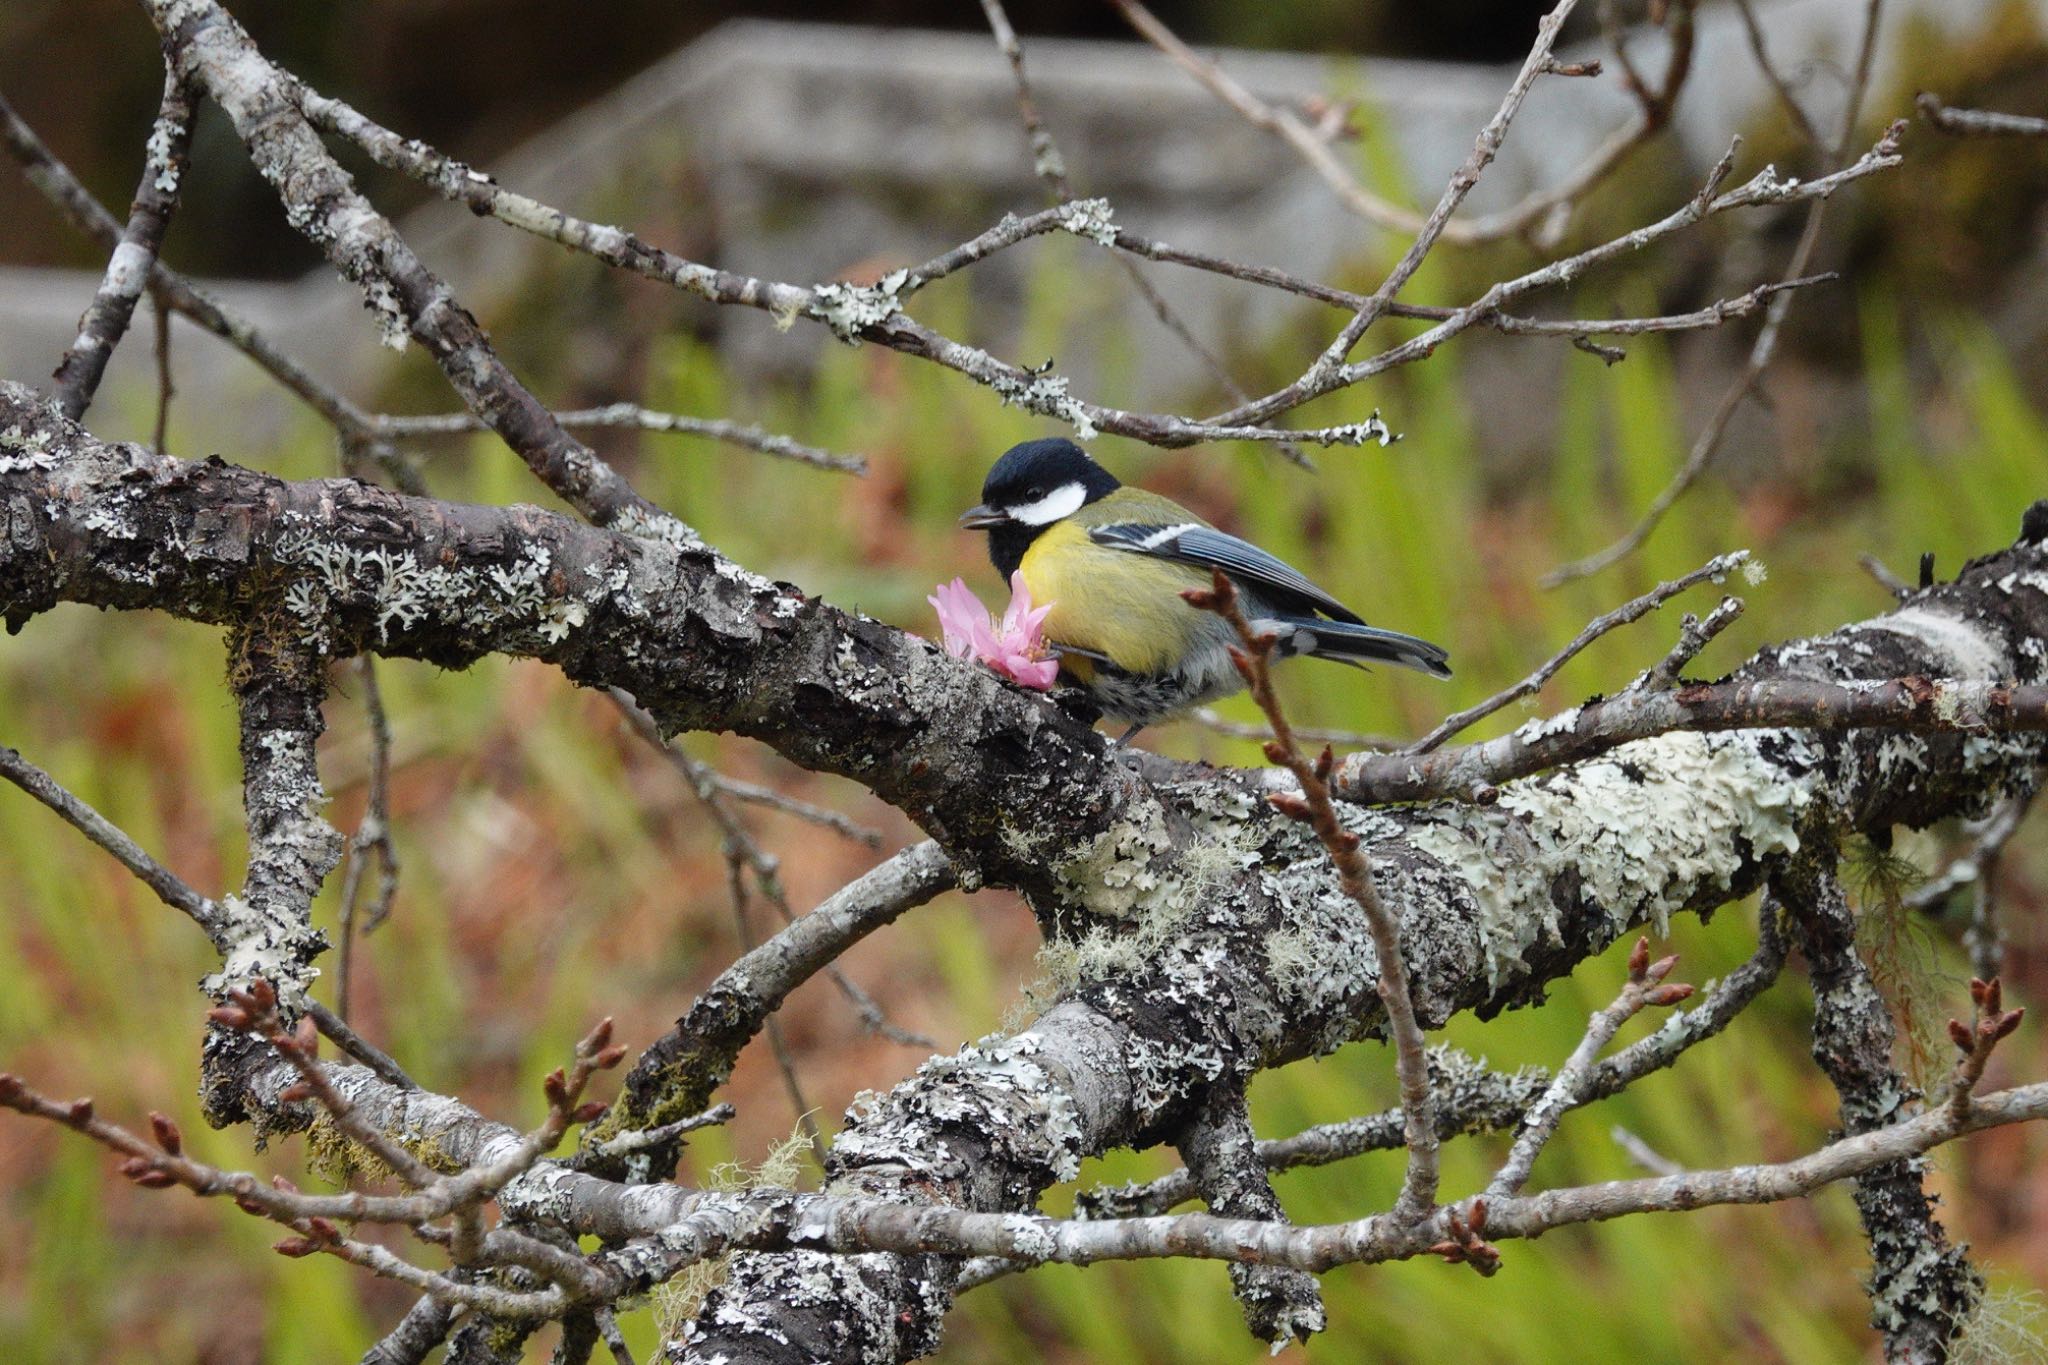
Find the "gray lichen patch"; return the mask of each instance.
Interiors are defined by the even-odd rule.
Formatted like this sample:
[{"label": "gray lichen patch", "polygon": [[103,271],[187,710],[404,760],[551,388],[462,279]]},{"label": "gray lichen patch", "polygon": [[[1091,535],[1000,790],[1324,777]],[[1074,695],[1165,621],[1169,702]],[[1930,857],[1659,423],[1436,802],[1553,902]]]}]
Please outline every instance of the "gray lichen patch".
[{"label": "gray lichen patch", "polygon": [[[1560,910],[1556,888],[1569,877],[1589,905],[1606,912],[1609,939],[1642,922],[1665,934],[1669,916],[1712,887],[1732,888],[1745,862],[1799,849],[1799,822],[1813,795],[1799,773],[1817,762],[1775,763],[1744,735],[1679,732],[1632,743],[1573,769],[1568,779],[1541,778],[1508,786],[1493,808],[1444,803],[1432,807],[1409,831],[1409,842],[1466,881],[1477,905],[1489,985],[1497,989],[1518,974],[1525,951],[1540,936],[1556,935]],[[1787,745],[1809,749],[1810,742],[1792,736]]]},{"label": "gray lichen patch", "polygon": [[1006,1038],[994,1036],[964,1046],[956,1055],[933,1059],[887,1097],[863,1091],[848,1110],[848,1125],[834,1144],[834,1168],[840,1170],[857,1169],[865,1164],[907,1164],[934,1182],[956,1183],[968,1177],[949,1135],[974,1135],[974,1146],[984,1145],[1010,1169],[1045,1172],[1056,1181],[1077,1175],[1084,1140],[1075,1104],[1062,1084],[1037,1059],[1040,1041],[1029,1032]]},{"label": "gray lichen patch", "polygon": [[898,295],[910,277],[907,270],[897,270],[884,277],[874,286],[839,283],[822,284],[813,287],[811,300],[804,311],[825,324],[841,341],[858,346],[862,331],[888,320],[898,312]]}]

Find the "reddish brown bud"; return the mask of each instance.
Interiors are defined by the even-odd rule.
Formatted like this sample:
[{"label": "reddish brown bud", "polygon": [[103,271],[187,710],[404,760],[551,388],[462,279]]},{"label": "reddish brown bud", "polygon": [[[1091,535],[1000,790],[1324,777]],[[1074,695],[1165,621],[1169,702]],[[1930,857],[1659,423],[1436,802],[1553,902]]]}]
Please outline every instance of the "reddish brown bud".
[{"label": "reddish brown bud", "polygon": [[1469,1227],[1474,1234],[1482,1232],[1486,1226],[1488,1215],[1488,1207],[1484,1198],[1474,1198],[1469,1207]]},{"label": "reddish brown bud", "polygon": [[10,1102],[18,1098],[24,1093],[25,1085],[21,1078],[11,1073],[0,1073],[0,1102]]},{"label": "reddish brown bud", "polygon": [[299,1020],[294,1033],[294,1042],[307,1059],[317,1058],[319,1047],[319,1035],[316,1022],[311,1015],[306,1015]]},{"label": "reddish brown bud", "polygon": [[305,1222],[311,1235],[326,1243],[332,1243],[341,1239],[337,1226],[326,1218],[315,1216]]},{"label": "reddish brown bud", "polygon": [[1332,747],[1326,744],[1316,759],[1314,765],[1314,773],[1318,779],[1327,782],[1334,771],[1334,755]]},{"label": "reddish brown bud", "polygon": [[307,1081],[301,1080],[279,1092],[278,1097],[279,1102],[288,1104],[301,1102],[311,1099],[315,1093],[313,1086]]},{"label": "reddish brown bud", "polygon": [[1957,1048],[1967,1055],[1974,1050],[1974,1035],[1971,1029],[1952,1017],[1947,1024],[1948,1036]]},{"label": "reddish brown bud", "polygon": [[1667,983],[1651,988],[1644,996],[1647,1005],[1662,1007],[1674,1005],[1686,999],[1695,993],[1695,986],[1688,983]]},{"label": "reddish brown bud", "polygon": [[273,1250],[284,1257],[299,1258],[313,1254],[319,1250],[319,1244],[305,1237],[294,1236],[282,1239],[273,1244]]},{"label": "reddish brown bud", "polygon": [[152,1111],[149,1116],[155,1141],[170,1155],[179,1155],[182,1150],[182,1136],[178,1127],[171,1119],[159,1112]]},{"label": "reddish brown bud", "polygon": [[543,1078],[543,1091],[551,1106],[558,1107],[566,1103],[568,1097],[565,1072],[560,1068],[556,1068]]},{"label": "reddish brown bud", "polygon": [[1993,1037],[1994,1041],[2004,1039],[2017,1030],[2024,1017],[2025,1012],[2023,1007],[2004,1014],[1997,1020]]},{"label": "reddish brown bud", "polygon": [[608,1016],[599,1021],[591,1030],[584,1040],[585,1047],[592,1052],[601,1051],[610,1043],[614,1027],[614,1020]]},{"label": "reddish brown bud", "polygon": [[1288,749],[1276,739],[1265,741],[1262,747],[1262,751],[1269,762],[1279,765],[1285,765],[1291,756]]},{"label": "reddish brown bud", "polygon": [[272,1175],[271,1181],[272,1187],[282,1193],[293,1194],[299,1193],[299,1187],[287,1177],[281,1174]]},{"label": "reddish brown bud", "polygon": [[168,1188],[179,1183],[171,1172],[153,1169],[132,1177],[136,1185],[143,1188],[156,1189]]},{"label": "reddish brown bud", "polygon": [[1312,811],[1307,802],[1298,794],[1290,792],[1269,793],[1268,800],[1270,805],[1284,816],[1299,821],[1306,821],[1312,818]]},{"label": "reddish brown bud", "polygon": [[1628,960],[1629,980],[1639,982],[1643,979],[1649,959],[1649,941],[1646,935],[1638,938],[1630,953]]},{"label": "reddish brown bud", "polygon": [[65,1120],[75,1126],[82,1126],[90,1122],[94,1115],[94,1101],[89,1097],[82,1097],[73,1101],[66,1107]]},{"label": "reddish brown bud", "polygon": [[238,1005],[230,1005],[215,1008],[209,1011],[207,1017],[210,1022],[227,1029],[238,1032],[247,1030],[251,1022],[251,1016],[247,1010]]},{"label": "reddish brown bud", "polygon": [[120,1162],[115,1169],[124,1177],[133,1180],[154,1169],[152,1162],[146,1158],[138,1156],[131,1156]]},{"label": "reddish brown bud", "polygon": [[264,1206],[249,1196],[244,1195],[235,1197],[235,1205],[244,1212],[256,1216],[263,1216],[266,1212]]},{"label": "reddish brown bud", "polygon": [[1669,975],[1679,960],[1678,955],[1672,954],[1659,959],[1648,966],[1646,970],[1647,979],[1652,982],[1661,981]]},{"label": "reddish brown bud", "polygon": [[592,1101],[580,1104],[570,1117],[571,1123],[584,1124],[594,1122],[606,1112],[609,1106],[601,1102]]},{"label": "reddish brown bud", "polygon": [[614,1044],[601,1050],[594,1060],[597,1068],[606,1070],[616,1067],[627,1056],[628,1048],[623,1044]]},{"label": "reddish brown bud", "polygon": [[1180,594],[1183,600],[1196,609],[1214,611],[1218,604],[1215,594],[1209,589],[1192,588],[1183,590]]}]

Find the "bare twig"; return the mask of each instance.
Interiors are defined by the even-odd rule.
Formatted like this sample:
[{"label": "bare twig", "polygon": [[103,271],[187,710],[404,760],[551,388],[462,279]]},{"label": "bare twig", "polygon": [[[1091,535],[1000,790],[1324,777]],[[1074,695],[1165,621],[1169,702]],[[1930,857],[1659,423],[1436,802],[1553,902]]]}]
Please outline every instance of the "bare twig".
[{"label": "bare twig", "polygon": [[1865,553],[1859,556],[1859,565],[1881,586],[1893,595],[1895,600],[1902,602],[1912,596],[1915,589],[1897,576],[1875,554]]},{"label": "bare twig", "polygon": [[1819,146],[1823,140],[1819,131],[1809,118],[1803,106],[1793,93],[1789,83],[1778,69],[1769,54],[1765,36],[1753,10],[1751,0],[1735,0],[1735,8],[1741,20],[1753,55],[1758,67],[1772,88],[1782,106],[1803,138],[1812,145]]},{"label": "bare twig", "polygon": [[[1685,464],[1628,532],[1597,553],[1555,568],[1539,582],[1551,589],[1608,567],[1640,548],[1671,508],[1697,483],[1715,458],[1736,412],[1758,387],[1774,356],[1794,294],[1786,291],[1773,298],[1741,372],[1725,392],[1693,444]],[[1840,129],[1832,144],[1823,148],[1829,166],[1844,167],[1854,138],[1868,84],[1882,13],[1882,0],[1869,0],[1856,66]],[[1811,202],[1802,232],[1784,273],[1787,279],[1804,276],[1819,243],[1828,197],[1820,195]],[[1895,154],[1905,124],[1894,120],[1880,144]],[[1768,73],[1771,69],[1760,46],[1756,52]]]},{"label": "bare twig", "polygon": [[189,917],[222,952],[228,946],[230,926],[220,906],[188,885],[139,846],[133,839],[12,748],[0,746],[0,777],[5,777],[58,815],[115,858],[166,904]]},{"label": "bare twig", "polygon": [[[1022,44],[1000,0],[982,0],[982,8],[996,43],[1010,67],[1035,172],[1059,204],[1068,204],[1077,197],[1068,175],[1065,160],[1038,107],[1028,78]],[[1197,337],[1131,258],[1120,253],[1113,258],[1163,327],[1179,340],[1233,401],[1241,403],[1251,399],[1221,359]],[[1311,469],[1314,465],[1296,444],[1283,441],[1274,448],[1288,460]]]},{"label": "bare twig", "polygon": [[[1297,739],[1311,743],[1384,751],[1398,748],[1402,742],[1398,737],[1319,727],[1297,727],[1294,732]],[[1190,711],[1187,718],[1214,732],[1230,738],[1261,740],[1270,739],[1271,731],[1269,724],[1231,721],[1212,708],[1203,707]]]},{"label": "bare twig", "polygon": [[[1628,155],[1663,127],[1690,68],[1692,4],[1679,0],[1666,75],[1656,91],[1639,82],[1630,85],[1640,104],[1635,119],[1616,131],[1556,185],[1530,194],[1507,209],[1477,218],[1452,218],[1443,228],[1441,240],[1454,245],[1475,245],[1521,234],[1540,227],[1549,237],[1562,228],[1567,210],[1627,159]],[[1288,108],[1263,100],[1229,75],[1220,64],[1197,53],[1135,0],[1112,0],[1133,29],[1254,126],[1281,138],[1328,186],[1346,209],[1368,222],[1392,231],[1413,234],[1424,228],[1424,216],[1367,191],[1333,152],[1329,135]],[[1583,77],[1601,74],[1599,62],[1567,66],[1546,55],[1539,65],[1540,74]]]},{"label": "bare twig", "polygon": [[1683,1166],[1660,1153],[1631,1130],[1621,1125],[1614,1125],[1610,1130],[1610,1137],[1637,1165],[1652,1175],[1663,1176],[1678,1176],[1684,1174]]},{"label": "bare twig", "polygon": [[1646,672],[1633,686],[1662,689],[1677,685],[1684,670],[1711,641],[1742,615],[1745,605],[1741,598],[1726,596],[1702,619],[1689,612],[1682,617],[1679,638],[1663,660]]},{"label": "bare twig", "polygon": [[[868,471],[864,457],[837,454],[749,424],[664,412],[625,402],[595,408],[557,411],[554,417],[565,430],[604,429],[628,429],[704,437],[820,468],[859,475]],[[483,421],[471,412],[414,416],[379,414],[368,419],[374,432],[389,440],[468,434],[488,430]]]},{"label": "bare twig", "polygon": [[364,706],[371,745],[366,806],[354,835],[350,838],[344,862],[339,913],[340,950],[336,992],[336,1013],[346,1021],[350,1010],[359,894],[365,869],[374,858],[379,867],[378,887],[361,929],[367,935],[387,919],[395,897],[400,868],[391,825],[390,800],[391,735],[372,656],[365,653],[357,662],[364,689]]},{"label": "bare twig", "polygon": [[1650,961],[1648,937],[1641,937],[1630,954],[1626,982],[1612,1004],[1592,1014],[1582,1038],[1549,1087],[1529,1109],[1508,1156],[1485,1191],[1489,1203],[1520,1193],[1536,1158],[1549,1141],[1564,1114],[1579,1103],[1600,1053],[1625,1023],[1646,1007],[1675,1005],[1694,993],[1691,985],[1664,981],[1677,961],[1674,955]]},{"label": "bare twig", "polygon": [[161,288],[152,287],[150,291],[154,324],[154,342],[153,351],[157,380],[157,405],[151,446],[160,453],[167,449],[170,406],[175,391],[171,357],[172,311]]},{"label": "bare twig", "polygon": [[2048,119],[2001,112],[1951,107],[1931,92],[1920,92],[1915,99],[1916,107],[1923,120],[1938,131],[1959,136],[2015,136],[2029,138],[2048,138]]},{"label": "bare twig", "polygon": [[1676,595],[1704,581],[1721,581],[1750,558],[1748,550],[1740,550],[1716,557],[1703,566],[1675,580],[1667,582],[1590,622],[1577,636],[1527,677],[1480,703],[1448,717],[1426,735],[1399,750],[1404,755],[1430,752],[1464,729],[1520,699],[1538,692],[1567,662],[1606,633],[1642,618]]},{"label": "bare twig", "polygon": [[1274,731],[1265,751],[1270,761],[1286,768],[1299,784],[1300,794],[1276,794],[1268,799],[1283,814],[1311,826],[1335,865],[1343,893],[1358,905],[1366,919],[1377,957],[1378,989],[1395,1049],[1404,1111],[1404,1133],[1409,1159],[1402,1189],[1393,1210],[1394,1216],[1416,1221],[1436,1207],[1438,1145],[1425,1039],[1415,1012],[1401,950],[1399,921],[1381,901],[1359,835],[1343,828],[1332,800],[1333,753],[1326,747],[1315,762],[1301,756],[1271,683],[1269,669],[1275,638],[1256,632],[1238,606],[1235,586],[1221,570],[1215,570],[1210,590],[1191,590],[1183,594],[1194,607],[1215,612],[1234,628],[1243,646],[1232,650],[1232,659]]},{"label": "bare twig", "polygon": [[[609,688],[608,694],[637,733],[661,753],[682,776],[720,831],[728,864],[729,883],[743,936],[747,933],[744,911],[744,884],[737,879],[742,864],[786,926],[797,919],[780,882],[778,859],[761,847],[725,798],[736,794],[727,780],[668,741],[650,715],[622,690]],[[900,1044],[930,1048],[934,1041],[895,1026],[879,1003],[833,963],[822,970],[855,1010],[865,1028]],[[783,798],[771,804],[820,823],[834,824]],[[880,836],[868,830],[853,834],[874,847]],[[777,1029],[769,1036],[780,1057],[786,1054]],[[794,1072],[787,1074],[795,1098]],[[799,1102],[799,1113],[808,1113],[809,1106]],[[744,945],[748,950],[756,946],[750,938]]]}]

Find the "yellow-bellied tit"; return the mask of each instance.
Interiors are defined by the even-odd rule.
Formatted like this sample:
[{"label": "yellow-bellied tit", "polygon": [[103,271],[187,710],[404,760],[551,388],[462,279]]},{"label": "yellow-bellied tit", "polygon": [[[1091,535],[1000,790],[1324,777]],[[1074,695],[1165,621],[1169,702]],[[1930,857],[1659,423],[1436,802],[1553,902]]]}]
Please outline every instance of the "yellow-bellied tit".
[{"label": "yellow-bellied tit", "polygon": [[1371,626],[1292,567],[1246,541],[1218,530],[1167,497],[1123,485],[1071,441],[1051,437],[1011,447],[993,466],[982,488],[982,503],[961,516],[962,527],[988,532],[991,561],[1005,580],[1019,570],[1034,602],[1053,604],[1044,624],[1046,639],[1060,651],[1062,671],[1091,692],[1106,714],[1132,723],[1134,730],[1244,687],[1228,655],[1236,633],[1222,617],[1189,606],[1181,592],[1210,585],[1212,570],[1221,569],[1236,586],[1245,615],[1258,629],[1276,634],[1279,656],[1305,655],[1348,663],[1387,662],[1447,679],[1451,674],[1445,649],[1412,636]]}]

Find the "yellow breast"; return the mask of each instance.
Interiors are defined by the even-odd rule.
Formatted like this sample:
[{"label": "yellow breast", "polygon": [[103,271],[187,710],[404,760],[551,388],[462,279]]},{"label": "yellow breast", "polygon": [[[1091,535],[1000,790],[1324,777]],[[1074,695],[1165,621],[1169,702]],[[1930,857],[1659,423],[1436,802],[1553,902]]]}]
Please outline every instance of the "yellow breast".
[{"label": "yellow breast", "polygon": [[[1203,577],[1193,569],[1138,554],[1095,545],[1082,528],[1066,520],[1049,527],[1027,548],[1019,567],[1035,604],[1053,603],[1044,625],[1049,641],[1103,654],[1119,668],[1139,675],[1166,672],[1184,656],[1203,617],[1178,596],[1185,588],[1203,586]],[[1069,660],[1069,670],[1087,676],[1080,660]]]}]

